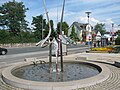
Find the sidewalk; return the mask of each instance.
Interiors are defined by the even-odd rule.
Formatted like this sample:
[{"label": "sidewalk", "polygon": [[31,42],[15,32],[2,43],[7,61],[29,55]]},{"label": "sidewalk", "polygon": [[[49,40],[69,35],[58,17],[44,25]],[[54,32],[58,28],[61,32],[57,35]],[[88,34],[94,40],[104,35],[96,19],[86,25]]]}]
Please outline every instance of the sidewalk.
[{"label": "sidewalk", "polygon": [[119,60],[120,60],[120,53],[114,54],[116,53],[109,53],[111,54],[107,53],[77,53],[79,54],[74,54],[75,57],[79,57],[79,56],[88,58],[87,59],[87,60],[100,61],[113,62]]},{"label": "sidewalk", "polygon": [[[86,60],[90,61],[89,60],[94,62],[94,61],[96,62],[97,60],[99,64],[100,63],[103,64],[109,68],[111,73],[110,74],[108,78],[104,81],[102,83],[98,83],[98,84],[82,88],[72,89],[70,90],[120,90],[120,68],[116,67],[110,64],[114,64],[114,61],[119,61],[120,59],[120,53],[116,54],[112,53],[111,54],[107,53],[76,53],[78,54],[73,54],[65,56],[63,57],[65,58],[69,57],[70,59],[70,57],[77,58],[82,60]],[[23,89],[12,87],[2,82],[4,81],[1,80],[1,76],[0,79],[0,90],[9,90],[7,89],[12,90],[25,90]],[[1,69],[0,72],[1,74]]]}]

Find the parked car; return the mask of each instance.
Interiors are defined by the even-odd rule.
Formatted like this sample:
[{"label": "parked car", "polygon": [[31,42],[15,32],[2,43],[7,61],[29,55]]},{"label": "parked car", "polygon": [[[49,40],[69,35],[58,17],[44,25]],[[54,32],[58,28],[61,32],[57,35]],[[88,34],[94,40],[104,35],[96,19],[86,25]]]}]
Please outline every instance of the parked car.
[{"label": "parked car", "polygon": [[1,48],[0,46],[0,55],[4,55],[7,54],[8,50],[5,48]]}]

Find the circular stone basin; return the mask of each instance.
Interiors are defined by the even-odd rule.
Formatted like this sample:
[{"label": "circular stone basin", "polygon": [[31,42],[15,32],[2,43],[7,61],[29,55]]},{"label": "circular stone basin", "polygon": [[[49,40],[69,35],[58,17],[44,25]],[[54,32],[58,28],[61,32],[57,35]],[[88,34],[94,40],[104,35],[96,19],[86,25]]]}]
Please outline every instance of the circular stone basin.
[{"label": "circular stone basin", "polygon": [[110,70],[105,66],[102,64],[90,62],[84,61],[71,61],[67,60],[67,62],[64,62],[64,71],[62,74],[59,69],[60,65],[58,65],[58,72],[56,72],[55,66],[53,63],[53,68],[52,73],[48,73],[50,72],[49,68],[49,64],[48,63],[44,64],[32,65],[30,64],[34,64],[30,62],[24,63],[20,63],[7,68],[3,70],[2,74],[3,78],[3,82],[4,81],[8,84],[12,86],[21,88],[29,90],[71,90],[75,89],[76,90],[79,88],[80,88],[92,85],[99,83],[100,83],[108,78],[110,74]]},{"label": "circular stone basin", "polygon": [[[91,77],[96,75],[100,73],[101,71],[101,69],[96,66],[96,67],[92,65],[88,64],[90,65],[83,63],[77,63],[73,62],[71,63],[64,63],[64,70],[65,71],[61,72],[59,66],[60,68],[60,63],[58,63],[58,68],[57,70],[56,69],[56,64],[54,63],[52,63],[52,69],[51,73],[49,67],[50,69],[50,67],[48,63],[44,64],[30,65],[25,66],[12,70],[12,74],[17,77],[23,79],[34,81],[47,82],[62,82],[67,81],[78,80]],[[58,71],[59,72],[55,72],[57,71],[58,69]]]}]

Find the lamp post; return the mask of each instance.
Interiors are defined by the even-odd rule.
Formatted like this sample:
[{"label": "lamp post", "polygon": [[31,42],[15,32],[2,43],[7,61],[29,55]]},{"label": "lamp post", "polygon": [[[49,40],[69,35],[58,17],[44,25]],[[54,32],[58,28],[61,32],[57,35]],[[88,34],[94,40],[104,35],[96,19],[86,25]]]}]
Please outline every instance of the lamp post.
[{"label": "lamp post", "polygon": [[114,23],[112,23],[112,29],[111,33],[112,39],[112,45],[114,41]]},{"label": "lamp post", "polygon": [[111,32],[113,36],[114,34],[114,23],[112,23],[112,32]]},{"label": "lamp post", "polygon": [[91,31],[91,25],[89,23],[89,19],[91,12],[85,12],[87,15],[88,19],[88,23],[86,27],[86,31],[88,31],[88,33],[86,33],[86,41],[88,41],[88,45],[90,49],[92,46],[92,41],[91,43],[92,38]]},{"label": "lamp post", "polygon": [[88,20],[88,25],[89,23],[89,17],[92,12],[84,12],[87,14]]}]

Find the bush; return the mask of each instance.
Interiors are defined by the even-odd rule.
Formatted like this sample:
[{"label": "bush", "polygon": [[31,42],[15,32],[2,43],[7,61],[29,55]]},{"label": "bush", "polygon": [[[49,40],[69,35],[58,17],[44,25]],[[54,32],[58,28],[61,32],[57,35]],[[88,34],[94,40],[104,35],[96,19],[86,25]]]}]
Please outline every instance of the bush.
[{"label": "bush", "polygon": [[120,36],[118,36],[115,41],[115,45],[120,45]]},{"label": "bush", "polygon": [[[24,31],[17,34],[13,34],[13,33],[6,30],[0,30],[0,44],[4,44],[13,43],[35,43],[39,41],[40,41],[40,39],[36,37],[34,33],[28,32],[26,31],[25,33]],[[39,37],[39,36],[38,35],[38,37]]]},{"label": "bush", "polygon": [[93,48],[90,50],[95,51],[109,51],[113,50],[113,47],[101,47],[99,48]]}]

